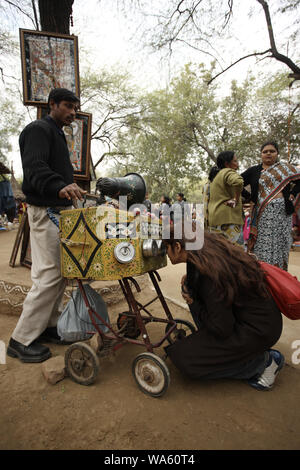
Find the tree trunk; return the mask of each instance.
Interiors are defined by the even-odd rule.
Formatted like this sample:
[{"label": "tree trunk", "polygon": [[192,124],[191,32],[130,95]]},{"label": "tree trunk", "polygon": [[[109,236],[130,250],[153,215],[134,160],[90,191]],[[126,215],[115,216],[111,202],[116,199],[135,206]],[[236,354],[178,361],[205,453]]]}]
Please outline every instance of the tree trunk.
[{"label": "tree trunk", "polygon": [[[70,35],[70,18],[72,14],[72,6],[75,0],[38,0],[39,13],[40,17],[40,22],[42,31],[56,33],[66,34]],[[74,180],[81,188],[90,192],[90,180],[86,182],[77,180],[74,175]]]},{"label": "tree trunk", "polygon": [[70,17],[72,13],[72,6],[75,0],[38,0],[41,27],[42,31],[53,32],[65,34],[70,34]]}]

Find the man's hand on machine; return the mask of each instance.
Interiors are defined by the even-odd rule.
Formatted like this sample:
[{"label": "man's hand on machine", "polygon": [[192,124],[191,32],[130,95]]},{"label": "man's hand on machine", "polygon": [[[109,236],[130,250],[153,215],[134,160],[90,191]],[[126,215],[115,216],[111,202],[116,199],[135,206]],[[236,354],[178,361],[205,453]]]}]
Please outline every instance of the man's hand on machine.
[{"label": "man's hand on machine", "polygon": [[190,305],[191,304],[195,301],[194,300],[190,295],[190,293],[186,285],[186,275],[184,275],[181,280],[181,293],[183,298],[186,302],[186,303]]},{"label": "man's hand on machine", "polygon": [[83,200],[83,194],[84,196],[87,192],[79,187],[76,183],[73,183],[66,186],[59,191],[58,196],[63,199],[66,198],[69,200],[77,201],[79,198],[79,200]]}]

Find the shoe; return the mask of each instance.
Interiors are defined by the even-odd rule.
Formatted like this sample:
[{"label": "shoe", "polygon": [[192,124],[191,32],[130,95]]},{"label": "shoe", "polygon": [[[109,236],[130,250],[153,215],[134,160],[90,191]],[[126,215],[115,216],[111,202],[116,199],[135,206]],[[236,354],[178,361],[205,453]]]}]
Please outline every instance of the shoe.
[{"label": "shoe", "polygon": [[49,327],[44,330],[44,331],[37,339],[38,342],[45,343],[43,342],[50,343],[59,344],[63,345],[70,344],[72,343],[62,340],[61,339],[57,332],[57,327]]},{"label": "shoe", "polygon": [[269,362],[266,367],[263,373],[257,378],[248,380],[249,385],[253,387],[258,390],[269,390],[273,387],[277,373],[281,370],[284,364],[285,360],[283,355],[279,351],[271,349],[269,352]]},{"label": "shoe", "polygon": [[28,346],[26,346],[19,342],[11,338],[7,350],[7,355],[11,357],[15,357],[19,358],[22,362],[31,363],[35,363],[42,362],[46,360],[51,357],[51,351],[47,347],[40,344],[35,341]]}]

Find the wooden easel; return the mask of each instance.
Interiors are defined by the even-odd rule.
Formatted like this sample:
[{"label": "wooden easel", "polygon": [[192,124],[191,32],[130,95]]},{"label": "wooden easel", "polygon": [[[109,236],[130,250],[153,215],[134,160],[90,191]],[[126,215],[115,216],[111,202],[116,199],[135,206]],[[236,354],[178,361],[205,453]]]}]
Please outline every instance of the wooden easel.
[{"label": "wooden easel", "polygon": [[30,254],[28,248],[30,245],[30,231],[27,211],[25,211],[22,216],[16,236],[9,264],[11,267],[15,267],[15,263],[21,242],[22,240],[20,263],[26,267],[31,268],[31,259]]}]

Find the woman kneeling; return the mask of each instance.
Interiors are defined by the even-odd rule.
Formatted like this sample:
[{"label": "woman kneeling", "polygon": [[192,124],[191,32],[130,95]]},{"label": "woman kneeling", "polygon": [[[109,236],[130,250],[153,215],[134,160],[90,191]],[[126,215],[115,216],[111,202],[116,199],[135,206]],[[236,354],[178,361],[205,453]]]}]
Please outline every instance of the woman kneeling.
[{"label": "woman kneeling", "polygon": [[188,304],[195,323],[198,328],[196,332],[166,347],[166,353],[177,367],[191,378],[198,379],[207,379],[230,378],[247,380],[250,385],[259,390],[268,390],[272,388],[277,373],[283,366],[285,357],[278,351],[270,348],[279,340],[282,330],[282,316],[267,288],[263,273],[257,261],[251,256],[229,242],[220,235],[205,232],[203,249],[188,252],[185,247],[187,239],[174,239],[174,229],[170,227],[170,239],[164,240],[169,258],[172,264],[187,263],[187,273],[182,280],[182,294]]}]

